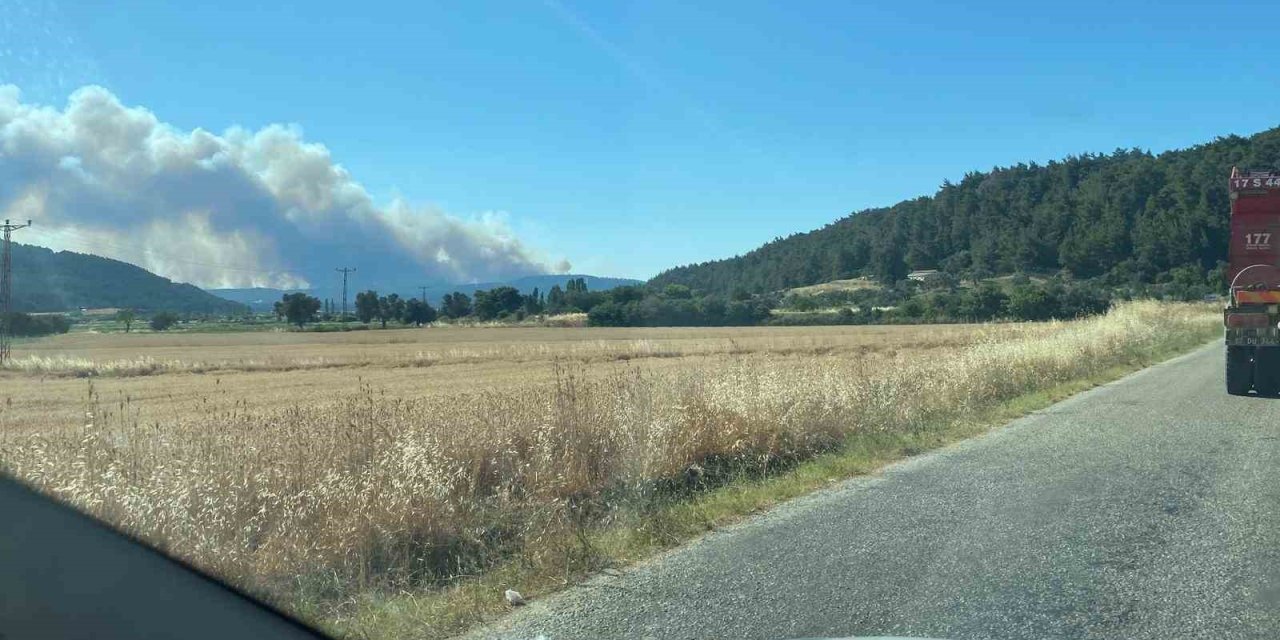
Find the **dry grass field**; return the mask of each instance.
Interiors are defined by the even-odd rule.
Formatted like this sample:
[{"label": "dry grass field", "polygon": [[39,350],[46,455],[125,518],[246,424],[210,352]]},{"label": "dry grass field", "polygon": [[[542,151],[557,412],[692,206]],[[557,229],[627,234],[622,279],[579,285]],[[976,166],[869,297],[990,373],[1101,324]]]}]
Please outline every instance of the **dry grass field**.
[{"label": "dry grass field", "polygon": [[319,334],[69,335],[19,345],[13,366],[0,375],[0,465],[43,489],[341,632],[373,636],[428,635],[456,631],[475,611],[440,622],[435,607],[378,606],[387,598],[439,592],[503,566],[522,575],[574,575],[592,567],[590,533],[615,527],[651,532],[646,516],[662,505],[737,478],[762,477],[863,439],[932,429],[1019,396],[1122,366],[1137,366],[1207,340],[1221,330],[1215,308],[1142,302],[1125,304],[1103,317],[1072,322],[1019,325],[660,329],[447,328]]},{"label": "dry grass field", "polygon": [[870,278],[855,278],[849,279],[837,280],[789,289],[786,293],[794,295],[811,295],[841,291],[853,291],[867,289],[879,289],[880,285]]},{"label": "dry grass field", "polygon": [[265,332],[230,334],[66,334],[16,345],[12,365],[0,374],[0,431],[11,433],[81,427],[91,387],[99,403],[123,411],[140,423],[179,421],[208,412],[210,406],[238,405],[251,411],[331,401],[370,386],[382,395],[404,399],[551,384],[557,365],[573,365],[592,376],[616,370],[620,363],[641,371],[715,368],[738,356],[766,354],[780,358],[803,358],[822,355],[854,357],[871,352],[885,354],[953,348],[998,335],[1018,335],[1035,329],[1024,325],[949,325],[935,326],[684,328],[625,329],[619,328],[482,328],[448,327],[338,333]]}]

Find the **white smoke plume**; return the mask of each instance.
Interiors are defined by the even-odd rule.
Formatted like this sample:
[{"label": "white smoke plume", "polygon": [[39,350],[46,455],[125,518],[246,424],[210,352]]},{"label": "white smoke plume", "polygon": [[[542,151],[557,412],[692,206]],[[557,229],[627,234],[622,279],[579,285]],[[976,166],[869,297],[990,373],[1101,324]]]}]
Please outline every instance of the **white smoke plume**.
[{"label": "white smoke plume", "polygon": [[145,108],[124,106],[109,90],[92,85],[73,92],[64,109],[23,103],[17,87],[0,85],[0,215],[37,224],[17,240],[97,254],[131,262],[170,278],[206,287],[303,287],[330,276],[335,265],[356,265],[364,282],[460,282],[498,280],[527,274],[568,271],[566,261],[553,265],[519,241],[498,214],[466,220],[429,207],[415,207],[398,200],[382,207],[333,159],[325,146],[305,141],[295,128],[273,125],[254,132],[234,127],[219,135],[202,130],[182,131],[166,124]]}]

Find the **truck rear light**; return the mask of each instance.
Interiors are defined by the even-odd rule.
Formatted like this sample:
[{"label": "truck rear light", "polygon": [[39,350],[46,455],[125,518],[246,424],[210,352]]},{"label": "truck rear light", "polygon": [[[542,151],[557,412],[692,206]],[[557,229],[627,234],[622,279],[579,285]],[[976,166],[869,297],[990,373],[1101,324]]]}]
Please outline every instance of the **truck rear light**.
[{"label": "truck rear light", "polygon": [[1265,327],[1269,326],[1269,320],[1267,315],[1262,313],[1232,313],[1226,315],[1226,325],[1231,328],[1252,328]]}]

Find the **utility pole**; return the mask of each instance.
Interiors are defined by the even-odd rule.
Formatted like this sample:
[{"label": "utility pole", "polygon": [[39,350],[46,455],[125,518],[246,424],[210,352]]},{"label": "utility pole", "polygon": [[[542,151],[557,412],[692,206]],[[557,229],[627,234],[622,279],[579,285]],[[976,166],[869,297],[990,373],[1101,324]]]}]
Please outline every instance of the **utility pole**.
[{"label": "utility pole", "polygon": [[343,274],[342,307],[342,322],[346,322],[347,314],[347,284],[348,274],[357,270],[354,268],[337,268],[334,270]]},{"label": "utility pole", "polygon": [[426,291],[427,287],[425,286],[420,286],[418,287],[421,291],[422,297],[422,301],[424,304],[427,302]]},{"label": "utility pole", "polygon": [[11,232],[23,228],[31,226],[32,222],[28,220],[25,224],[12,224],[7,218],[3,225],[3,254],[2,275],[0,275],[0,297],[4,298],[0,303],[2,307],[3,317],[0,323],[0,364],[7,362],[10,356],[12,315],[11,304],[11,287],[12,283],[11,270]]}]

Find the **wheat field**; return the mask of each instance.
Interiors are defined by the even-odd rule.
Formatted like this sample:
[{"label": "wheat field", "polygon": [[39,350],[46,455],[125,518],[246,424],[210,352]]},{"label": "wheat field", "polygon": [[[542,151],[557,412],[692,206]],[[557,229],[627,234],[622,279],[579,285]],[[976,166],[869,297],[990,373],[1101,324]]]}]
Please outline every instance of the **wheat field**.
[{"label": "wheat field", "polygon": [[31,483],[261,595],[332,624],[366,593],[428,592],[516,557],[539,567],[569,562],[575,551],[559,543],[570,532],[602,527],[642,514],[655,503],[736,474],[765,474],[872,434],[923,430],[1032,391],[1205,342],[1220,331],[1216,308],[1139,301],[1087,320],[1016,325],[671,329],[431,329],[339,334],[71,335],[20,345],[12,367],[0,374],[0,465]]},{"label": "wheat field", "polygon": [[365,386],[387,396],[401,399],[509,389],[551,382],[556,364],[578,366],[594,375],[612,370],[623,362],[641,370],[703,369],[743,355],[768,354],[782,358],[944,349],[971,343],[995,332],[1017,335],[1035,329],[1019,325],[952,325],[932,327],[888,326],[874,327],[585,329],[440,327],[340,333],[138,334],[67,334],[14,346],[14,359],[0,374],[0,431],[9,433],[79,428],[92,389],[95,403],[111,405],[140,423],[179,420],[237,402],[246,409],[261,410],[330,401],[337,396],[356,394]]}]

